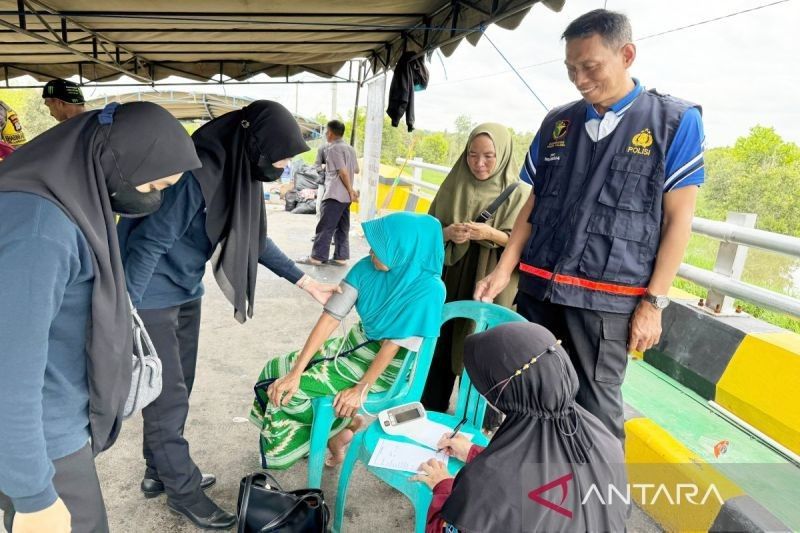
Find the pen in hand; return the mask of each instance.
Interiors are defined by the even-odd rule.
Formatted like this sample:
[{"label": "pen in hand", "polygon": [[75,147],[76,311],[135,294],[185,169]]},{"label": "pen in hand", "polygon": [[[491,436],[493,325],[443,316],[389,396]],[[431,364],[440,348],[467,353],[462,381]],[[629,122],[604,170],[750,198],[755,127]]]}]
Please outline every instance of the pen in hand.
[{"label": "pen in hand", "polygon": [[[466,417],[460,421],[454,429],[452,433],[448,438],[453,439],[458,433],[462,426],[466,423],[467,419]],[[440,448],[436,450],[436,453],[441,453],[444,449],[445,448]]]}]

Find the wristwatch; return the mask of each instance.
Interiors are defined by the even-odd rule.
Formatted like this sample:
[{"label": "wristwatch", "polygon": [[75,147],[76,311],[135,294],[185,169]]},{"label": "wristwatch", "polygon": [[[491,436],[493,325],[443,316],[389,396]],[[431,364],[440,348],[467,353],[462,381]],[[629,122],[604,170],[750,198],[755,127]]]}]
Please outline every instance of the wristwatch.
[{"label": "wristwatch", "polygon": [[670,299],[666,296],[659,296],[651,294],[648,290],[643,297],[643,299],[652,305],[657,309],[662,310],[666,308],[670,303]]}]

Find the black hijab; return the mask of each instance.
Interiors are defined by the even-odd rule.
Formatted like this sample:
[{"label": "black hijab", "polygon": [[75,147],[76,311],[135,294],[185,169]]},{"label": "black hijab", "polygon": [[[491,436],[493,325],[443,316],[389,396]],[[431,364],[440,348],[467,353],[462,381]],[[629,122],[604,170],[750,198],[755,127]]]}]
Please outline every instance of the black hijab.
[{"label": "black hijab", "polygon": [[[601,506],[594,497],[581,506],[582,498],[593,484],[606,496],[609,482],[624,492],[626,480],[623,451],[620,443],[597,418],[575,403],[578,380],[568,356],[547,328],[531,323],[511,323],[468,337],[465,344],[464,365],[476,389],[507,416],[485,450],[459,472],[454,482],[452,492],[442,509],[442,518],[463,532],[578,531],[624,531],[627,508],[624,504]],[[535,501],[528,495],[541,486],[570,474],[572,478],[563,502],[561,485],[537,495],[572,512],[571,518]]]},{"label": "black hijab", "polygon": [[289,158],[309,150],[298,125],[291,113],[279,103],[265,100],[259,100],[238,111],[231,112],[209,122],[195,132],[192,137],[203,167],[193,172],[200,185],[206,206],[206,232],[213,249],[211,261],[215,277],[222,291],[234,307],[234,316],[240,323],[252,317],[258,259],[266,242],[266,213],[263,198],[262,179],[258,164],[267,165]]},{"label": "black hijab", "polygon": [[139,185],[198,167],[200,163],[189,136],[180,124],[166,110],[152,103],[138,102],[120,105],[111,117],[112,124],[102,125],[99,120],[100,111],[89,111],[53,127],[20,148],[0,166],[0,190],[32,193],[52,201],[78,226],[93,252],[93,285],[90,329],[87,338],[89,402],[89,415],[93,449],[96,454],[110,447],[118,434],[131,379],[132,323],[114,219],[109,196],[121,188]]}]

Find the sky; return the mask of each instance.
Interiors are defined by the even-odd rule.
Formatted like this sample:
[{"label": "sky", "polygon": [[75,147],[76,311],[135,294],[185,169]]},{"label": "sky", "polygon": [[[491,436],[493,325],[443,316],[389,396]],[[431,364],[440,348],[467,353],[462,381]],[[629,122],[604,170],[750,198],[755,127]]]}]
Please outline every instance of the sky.
[{"label": "sky", "polygon": [[[640,38],[773,3],[777,0],[567,0],[561,12],[554,12],[537,3],[516,30],[508,31],[492,25],[487,34],[549,108],[578,99],[580,95],[567,78],[563,63],[564,44],[559,37],[569,22],[584,12],[603,6],[627,14],[631,21],[638,55],[630,71],[643,85],[702,105],[708,147],[729,145],[757,124],[774,127],[783,138],[800,144],[800,108],[794,99],[800,91],[800,64],[796,34],[800,28],[800,0],[790,0],[735,16],[649,38]],[[464,40],[449,58],[435,53],[429,66],[430,80],[427,90],[415,94],[417,129],[453,131],[455,118],[466,113],[476,122],[491,121],[504,123],[518,131],[536,131],[546,111],[485,38],[474,47]],[[330,116],[333,108],[332,84],[316,85],[253,85],[196,87],[191,90],[277,100],[298,113],[311,116],[321,113]],[[336,112],[344,117],[353,110],[355,86],[340,84],[336,92]],[[120,89],[87,88],[87,99]],[[362,90],[360,104],[366,106],[366,92]],[[297,79],[314,79],[308,74]]]}]

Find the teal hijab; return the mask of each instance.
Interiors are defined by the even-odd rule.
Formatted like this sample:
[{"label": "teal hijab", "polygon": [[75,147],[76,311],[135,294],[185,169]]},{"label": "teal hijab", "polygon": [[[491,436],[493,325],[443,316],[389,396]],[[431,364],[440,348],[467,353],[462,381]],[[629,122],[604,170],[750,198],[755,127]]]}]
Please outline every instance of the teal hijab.
[{"label": "teal hijab", "polygon": [[365,222],[361,224],[367,241],[378,259],[389,268],[388,272],[376,270],[369,255],[357,262],[346,276],[345,281],[358,290],[356,307],[367,335],[371,340],[400,339],[414,336],[427,337],[438,337],[446,290],[441,278],[444,259],[443,231],[440,222],[433,216],[402,212]]}]

